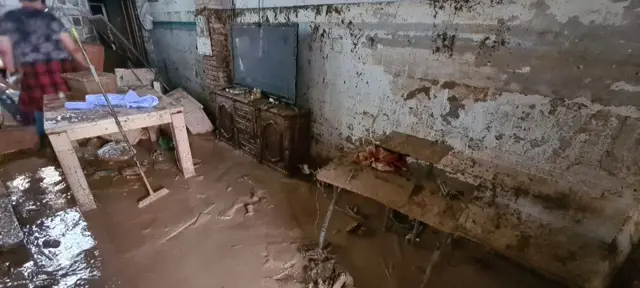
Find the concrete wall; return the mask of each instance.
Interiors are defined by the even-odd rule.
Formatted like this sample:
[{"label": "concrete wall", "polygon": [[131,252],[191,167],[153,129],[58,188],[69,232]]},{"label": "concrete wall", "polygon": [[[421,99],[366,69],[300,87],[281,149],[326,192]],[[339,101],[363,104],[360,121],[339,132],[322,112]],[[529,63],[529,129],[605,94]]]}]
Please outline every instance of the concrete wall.
[{"label": "concrete wall", "polygon": [[[396,130],[432,140],[443,141],[457,150],[438,165],[456,177],[480,185],[501,182],[513,188],[533,191],[534,196],[524,197],[506,196],[500,200],[526,215],[554,226],[574,230],[608,244],[627,217],[638,206],[640,174],[640,40],[637,36],[640,26],[640,0],[606,1],[599,0],[565,1],[557,0],[473,1],[442,0],[438,1],[407,1],[377,4],[331,5],[239,10],[239,22],[255,22],[263,14],[263,22],[299,22],[298,98],[301,104],[312,109],[315,154],[333,156],[381,134]],[[581,211],[579,218],[567,211],[573,209]],[[479,234],[492,232],[484,229]]]},{"label": "concrete wall", "polygon": [[235,8],[241,9],[245,8],[276,7],[285,7],[299,6],[320,5],[334,4],[363,3],[388,2],[394,2],[394,0],[234,0],[236,1],[228,0],[195,0],[196,7],[199,8],[226,9],[232,8],[232,3],[235,4]]},{"label": "concrete wall", "polygon": [[90,9],[87,0],[47,0],[46,2],[50,10],[50,12],[57,16],[68,27],[74,27],[76,30],[80,38],[87,42],[96,43],[98,42],[98,38],[97,33],[87,19],[83,19],[83,16],[87,16],[91,15]]},{"label": "concrete wall", "polygon": [[[607,114],[598,118],[603,125],[593,125],[609,131],[619,122],[637,118],[640,87],[640,39],[633,36],[640,21],[637,9],[627,1],[582,1],[566,5],[564,1],[522,0],[515,4],[485,5],[440,9],[427,4],[371,4],[319,6],[296,8],[266,9],[263,19],[272,22],[300,22],[299,99],[316,112],[314,127],[318,147],[331,153],[341,147],[351,147],[360,139],[393,130],[401,130],[427,138],[445,140],[457,149],[480,156],[516,164],[522,162],[527,170],[546,168],[564,158],[574,158],[562,152],[576,153],[577,128],[588,123],[592,114]],[[240,12],[240,22],[258,21],[258,10],[247,9]],[[589,133],[594,137],[607,137],[596,133]],[[592,141],[602,144],[606,139]]]},{"label": "concrete wall", "polygon": [[154,20],[153,29],[147,33],[149,37],[146,41],[151,41],[153,49],[148,54],[152,65],[158,68],[167,81],[174,87],[181,87],[196,97],[202,92],[201,77],[203,64],[201,56],[197,54],[196,43],[195,5],[193,1],[161,0],[157,2],[149,2],[150,13]]}]

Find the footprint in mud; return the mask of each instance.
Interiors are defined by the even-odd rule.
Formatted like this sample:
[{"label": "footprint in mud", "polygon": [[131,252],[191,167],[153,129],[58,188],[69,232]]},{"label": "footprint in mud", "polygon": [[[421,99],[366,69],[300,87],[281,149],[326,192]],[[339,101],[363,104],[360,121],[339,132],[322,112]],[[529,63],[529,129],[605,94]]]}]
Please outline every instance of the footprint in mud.
[{"label": "footprint in mud", "polygon": [[262,190],[256,191],[252,188],[250,196],[246,196],[236,199],[235,203],[229,208],[222,211],[218,216],[219,219],[228,220],[233,218],[237,210],[241,208],[241,207],[245,209],[245,213],[244,216],[250,216],[254,214],[255,205],[261,202],[266,199],[264,194],[267,190]]}]

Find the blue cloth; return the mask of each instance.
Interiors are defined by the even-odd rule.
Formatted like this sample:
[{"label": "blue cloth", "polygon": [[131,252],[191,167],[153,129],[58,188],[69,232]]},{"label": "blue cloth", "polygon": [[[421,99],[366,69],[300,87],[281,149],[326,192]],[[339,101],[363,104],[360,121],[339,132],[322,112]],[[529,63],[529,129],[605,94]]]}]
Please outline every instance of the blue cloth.
[{"label": "blue cloth", "polygon": [[94,105],[91,104],[86,102],[79,102],[67,101],[69,102],[65,102],[65,108],[68,110],[90,110],[94,108]]},{"label": "blue cloth", "polygon": [[[130,90],[127,94],[106,94],[112,106],[116,107],[137,108],[149,108],[153,107],[159,103],[159,101],[156,96],[150,95],[139,97],[134,91]],[[98,106],[106,106],[107,104],[103,94],[92,94],[85,97],[86,102],[79,102],[69,101],[65,103],[65,108],[68,110],[91,110]]]},{"label": "blue cloth", "polygon": [[[158,97],[152,95],[148,95],[139,97],[134,91],[130,90],[125,94],[106,94],[112,106],[116,107],[137,108],[149,108],[153,107],[159,103]],[[93,94],[85,96],[86,103],[95,106],[106,106],[107,104],[102,94]]]},{"label": "blue cloth", "polygon": [[34,113],[36,125],[36,131],[38,135],[38,136],[42,137],[47,135],[46,134],[44,127],[44,117],[43,112],[36,112]]}]

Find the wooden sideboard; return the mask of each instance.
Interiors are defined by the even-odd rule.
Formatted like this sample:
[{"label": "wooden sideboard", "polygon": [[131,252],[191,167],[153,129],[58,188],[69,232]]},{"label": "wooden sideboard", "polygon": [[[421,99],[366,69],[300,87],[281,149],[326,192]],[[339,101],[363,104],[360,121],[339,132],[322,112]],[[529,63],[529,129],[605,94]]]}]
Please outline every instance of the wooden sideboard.
[{"label": "wooden sideboard", "polygon": [[231,93],[222,88],[214,93],[216,112],[217,134],[219,139],[244,152],[264,164],[289,175],[294,174],[299,170],[299,165],[307,163],[310,146],[310,114],[308,109],[298,109],[289,105],[281,104],[272,104],[265,98],[250,100],[251,93]]}]

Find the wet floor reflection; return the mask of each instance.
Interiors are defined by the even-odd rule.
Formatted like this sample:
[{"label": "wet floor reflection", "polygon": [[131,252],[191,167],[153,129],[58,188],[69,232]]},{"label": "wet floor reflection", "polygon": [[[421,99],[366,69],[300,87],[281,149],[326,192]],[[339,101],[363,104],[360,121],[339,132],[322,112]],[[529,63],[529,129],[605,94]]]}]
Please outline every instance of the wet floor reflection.
[{"label": "wet floor reflection", "polygon": [[95,241],[90,233],[86,222],[74,204],[60,168],[49,165],[42,168],[25,165],[25,167],[13,168],[10,175],[2,175],[12,205],[25,236],[23,246],[0,253],[0,287],[88,287],[88,281],[100,277],[100,263]]}]

